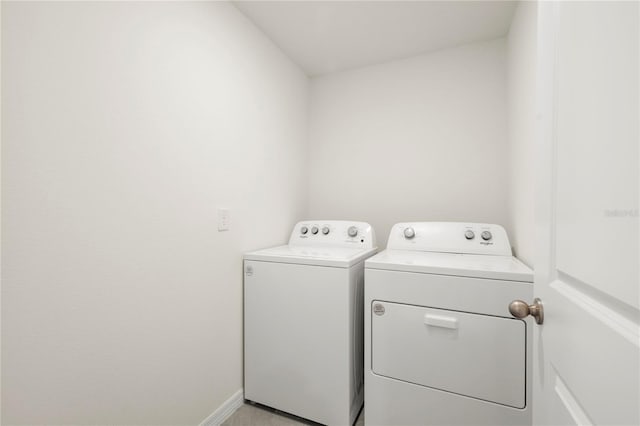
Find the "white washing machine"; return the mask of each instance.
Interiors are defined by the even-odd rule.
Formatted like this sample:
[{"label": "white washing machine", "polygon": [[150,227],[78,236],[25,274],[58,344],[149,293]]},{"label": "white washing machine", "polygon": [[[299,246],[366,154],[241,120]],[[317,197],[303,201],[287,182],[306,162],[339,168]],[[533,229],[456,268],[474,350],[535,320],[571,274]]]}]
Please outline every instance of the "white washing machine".
[{"label": "white washing machine", "polygon": [[365,261],[365,423],[373,425],[531,425],[531,364],[532,326],[530,320],[513,319],[507,308],[512,300],[532,300],[532,271],[513,256],[506,232],[501,226],[491,224],[418,222],[396,224],[389,235],[388,249]]},{"label": "white washing machine", "polygon": [[363,294],[364,260],[376,253],[375,236],[372,227],[368,223],[341,221],[304,221],[295,225],[288,245],[247,253],[244,258],[244,383],[245,399],[256,402],[320,423],[331,425],[352,425],[363,405]]}]

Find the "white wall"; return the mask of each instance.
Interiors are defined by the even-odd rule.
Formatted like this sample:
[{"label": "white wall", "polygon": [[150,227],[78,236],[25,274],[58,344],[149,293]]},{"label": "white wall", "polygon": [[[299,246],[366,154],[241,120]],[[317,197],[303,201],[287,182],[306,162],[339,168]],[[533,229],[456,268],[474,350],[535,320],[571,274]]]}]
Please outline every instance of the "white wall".
[{"label": "white wall", "polygon": [[506,116],[506,46],[504,38],[435,52],[411,58],[311,79],[309,212],[311,217],[358,219],[370,222],[377,233],[380,246],[384,246],[391,226],[399,221],[471,221],[497,223],[509,228],[507,209],[508,158]]},{"label": "white wall", "polygon": [[508,160],[509,168],[509,219],[512,229],[510,238],[515,254],[529,266],[533,266],[535,242],[534,213],[534,185],[536,122],[537,13],[537,3],[533,1],[519,2],[515,13],[507,40],[508,52],[507,72],[509,155]]},{"label": "white wall", "polygon": [[[307,78],[232,6],[226,3],[86,2],[2,3],[2,206],[2,356],[3,424],[196,424],[242,386],[242,251],[285,242],[291,226],[306,211],[306,152]],[[231,208],[232,230],[217,233],[216,207]]]}]

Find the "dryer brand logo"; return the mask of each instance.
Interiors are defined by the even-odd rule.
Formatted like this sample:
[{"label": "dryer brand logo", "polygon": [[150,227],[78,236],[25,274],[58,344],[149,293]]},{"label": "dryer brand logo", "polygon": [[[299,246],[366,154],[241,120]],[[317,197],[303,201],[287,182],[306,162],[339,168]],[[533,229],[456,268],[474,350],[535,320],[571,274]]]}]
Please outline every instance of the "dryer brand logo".
[{"label": "dryer brand logo", "polygon": [[373,306],[373,311],[376,315],[380,316],[384,315],[385,311],[385,307],[381,304],[379,303],[375,303]]},{"label": "dryer brand logo", "polygon": [[252,276],[254,271],[252,266],[246,266],[245,271],[245,275],[248,276]]}]

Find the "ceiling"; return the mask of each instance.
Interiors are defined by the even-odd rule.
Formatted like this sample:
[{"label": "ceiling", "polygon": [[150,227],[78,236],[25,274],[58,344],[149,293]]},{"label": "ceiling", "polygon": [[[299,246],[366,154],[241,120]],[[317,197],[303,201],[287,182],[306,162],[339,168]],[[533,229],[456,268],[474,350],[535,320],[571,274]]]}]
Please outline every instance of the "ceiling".
[{"label": "ceiling", "polygon": [[235,6],[252,21],[311,77],[332,72],[374,64],[475,41],[489,40],[507,35],[516,5],[515,1],[449,1],[234,1]]}]

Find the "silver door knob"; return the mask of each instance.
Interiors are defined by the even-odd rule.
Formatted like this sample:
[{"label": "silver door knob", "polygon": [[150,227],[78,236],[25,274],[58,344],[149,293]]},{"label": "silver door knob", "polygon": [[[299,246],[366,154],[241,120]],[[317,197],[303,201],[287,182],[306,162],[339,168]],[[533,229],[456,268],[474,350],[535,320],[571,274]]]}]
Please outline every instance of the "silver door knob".
[{"label": "silver door knob", "polygon": [[515,317],[521,319],[526,318],[529,314],[534,318],[537,324],[543,324],[544,317],[543,306],[541,299],[535,297],[533,304],[529,305],[525,302],[521,300],[516,300],[512,301],[509,305],[509,312]]}]

